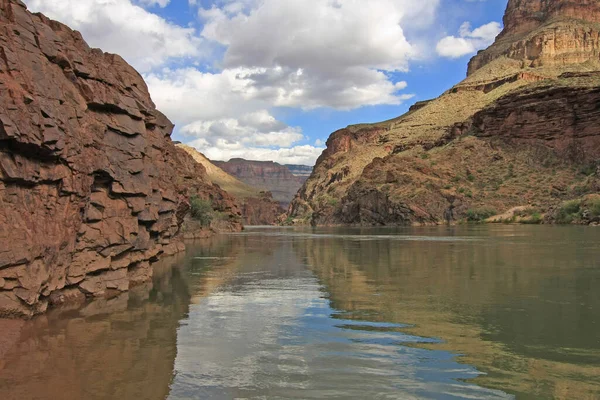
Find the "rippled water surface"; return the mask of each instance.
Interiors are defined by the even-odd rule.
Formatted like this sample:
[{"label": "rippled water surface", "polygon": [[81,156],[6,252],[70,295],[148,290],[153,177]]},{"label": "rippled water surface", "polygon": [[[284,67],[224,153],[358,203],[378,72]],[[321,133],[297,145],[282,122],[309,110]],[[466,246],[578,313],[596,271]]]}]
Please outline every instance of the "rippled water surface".
[{"label": "rippled water surface", "polygon": [[0,399],[451,399],[455,398],[486,399],[522,398],[600,399],[600,230],[591,228],[528,226],[468,226],[445,228],[367,229],[298,229],[254,228],[240,234],[222,236],[192,244],[185,254],[156,263],[153,282],[114,299],[92,302],[81,308],[55,310],[32,321],[0,321]]}]

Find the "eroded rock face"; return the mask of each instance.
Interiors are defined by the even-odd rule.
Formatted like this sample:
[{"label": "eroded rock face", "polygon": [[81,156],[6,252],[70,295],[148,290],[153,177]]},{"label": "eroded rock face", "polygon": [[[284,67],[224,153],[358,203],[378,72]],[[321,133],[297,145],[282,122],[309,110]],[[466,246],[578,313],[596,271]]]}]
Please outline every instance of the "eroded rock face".
[{"label": "eroded rock face", "polygon": [[253,188],[263,191],[268,191],[272,193],[275,200],[281,203],[286,208],[302,184],[303,180],[293,175],[289,169],[282,165],[271,161],[252,161],[241,159],[232,159],[226,162],[218,161],[214,161],[214,164],[229,174],[235,177]]},{"label": "eroded rock face", "polygon": [[156,110],[142,77],[120,57],[89,48],[79,33],[42,15],[32,15],[19,0],[0,0],[0,315],[30,315],[45,311],[51,298],[60,299],[58,292],[76,289],[89,296],[103,296],[128,290],[130,286],[149,279],[152,271],[148,263],[163,253],[172,254],[182,249],[178,231],[189,209],[190,192],[211,199],[216,208],[230,216],[232,230],[239,227],[239,211],[228,195],[205,181],[203,169],[169,140],[173,125],[165,116]]},{"label": "eroded rock face", "polygon": [[495,59],[503,57],[522,61],[524,67],[553,66],[562,66],[575,63],[582,63],[590,60],[596,62],[600,61],[600,32],[596,24],[600,22],[600,1],[596,0],[510,0],[504,18],[504,29],[495,44],[472,59],[469,64],[468,75],[472,74]]},{"label": "eroded rock face", "polygon": [[[577,88],[554,85],[548,85],[507,95],[493,105],[476,114],[473,119],[472,133],[479,137],[504,140],[517,144],[543,143],[563,159],[576,163],[585,163],[594,162],[600,158],[600,131],[598,123],[600,122],[600,87],[581,87]],[[561,79],[597,79],[600,73],[588,73],[586,74],[564,74]]]},{"label": "eroded rock face", "polygon": [[245,225],[274,225],[278,223],[285,211],[278,202],[274,200],[272,194],[246,184],[224,171],[213,163],[195,148],[182,144],[178,144],[177,147],[185,151],[192,156],[192,158],[206,169],[208,179],[234,197],[236,202],[241,210],[243,223]]},{"label": "eroded rock face", "polygon": [[278,223],[285,211],[278,202],[274,201],[271,192],[263,192],[257,197],[249,197],[242,200],[241,206],[244,225],[274,225]]},{"label": "eroded rock face", "polygon": [[380,123],[351,126],[333,133],[313,172],[291,204],[288,213],[294,223],[320,225],[393,225],[450,223],[489,214],[499,215],[518,206],[548,214],[560,203],[600,191],[600,115],[598,111],[600,80],[600,0],[509,0],[505,19],[506,28],[493,45],[472,59],[467,78],[435,99],[415,104],[405,115]]}]

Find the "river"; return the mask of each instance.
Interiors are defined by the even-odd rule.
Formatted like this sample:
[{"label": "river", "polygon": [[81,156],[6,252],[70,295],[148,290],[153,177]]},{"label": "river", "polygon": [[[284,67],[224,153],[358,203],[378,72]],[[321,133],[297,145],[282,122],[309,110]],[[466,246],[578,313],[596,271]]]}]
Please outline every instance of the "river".
[{"label": "river", "polygon": [[481,225],[473,226],[408,228],[250,228],[239,234],[223,235],[190,244],[186,253],[157,262],[152,282],[112,299],[91,302],[82,307],[57,309],[30,321],[0,321],[0,398],[5,399],[362,399],[593,399],[600,398],[600,229],[579,227]]}]

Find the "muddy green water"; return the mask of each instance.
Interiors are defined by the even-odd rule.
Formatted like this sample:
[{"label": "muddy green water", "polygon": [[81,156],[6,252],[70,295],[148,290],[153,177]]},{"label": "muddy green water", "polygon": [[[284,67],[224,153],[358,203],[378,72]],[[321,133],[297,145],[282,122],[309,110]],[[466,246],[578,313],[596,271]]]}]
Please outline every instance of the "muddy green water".
[{"label": "muddy green water", "polygon": [[455,398],[486,399],[520,398],[600,399],[600,228],[521,226],[466,226],[462,227],[387,229],[299,229],[253,228],[241,234],[221,236],[193,244],[185,254],[156,263],[154,281],[115,299],[92,302],[81,308],[55,310],[32,321],[0,321],[0,399],[451,399]]}]

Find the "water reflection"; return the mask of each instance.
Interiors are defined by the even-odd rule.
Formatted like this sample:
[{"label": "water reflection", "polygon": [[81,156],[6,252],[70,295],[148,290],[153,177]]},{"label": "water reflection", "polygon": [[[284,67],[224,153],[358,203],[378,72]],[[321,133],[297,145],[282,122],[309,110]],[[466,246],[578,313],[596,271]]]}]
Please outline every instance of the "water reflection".
[{"label": "water reflection", "polygon": [[16,321],[0,321],[3,336],[7,334],[17,338],[11,346],[5,346],[4,353],[0,353],[0,397],[7,400],[18,399],[159,399],[168,396],[177,348],[177,328],[180,320],[187,312],[189,305],[189,295],[180,268],[173,268],[172,258],[170,262],[156,265],[153,283],[139,287],[114,299],[94,302],[78,310],[55,310],[30,322]]},{"label": "water reflection", "polygon": [[477,398],[600,398],[600,284],[599,231],[593,229],[501,226],[481,227],[388,229],[254,230],[238,235],[215,237],[192,246],[185,255],[156,264],[153,282],[121,297],[72,310],[57,310],[30,322],[0,320],[0,391],[2,399],[134,399],[331,398],[338,399]]},{"label": "water reflection", "polygon": [[[342,310],[341,317],[415,324],[409,331],[419,335],[442,338],[445,343],[422,346],[433,349],[444,349],[463,355],[461,361],[475,366],[488,374],[472,380],[478,384],[515,393],[521,398],[600,398],[600,265],[599,232],[594,229],[502,226],[496,227],[429,228],[427,232],[439,240],[410,241],[349,239],[345,240],[327,239],[297,241],[295,248],[327,288],[334,308]],[[458,241],[451,240],[454,234],[460,236]]]},{"label": "water reflection", "polygon": [[240,235],[229,239],[227,251],[199,250],[191,260],[189,283],[200,294],[190,307],[189,317],[178,331],[178,354],[175,365],[177,373],[172,385],[171,399],[293,398],[298,399],[338,398],[343,399],[388,398],[393,399],[446,397],[451,398],[508,398],[506,394],[462,382],[479,374],[474,368],[456,363],[452,353],[405,346],[410,344],[439,342],[434,339],[407,334],[403,330],[406,325],[334,318],[327,290],[307,266],[307,258],[297,250],[308,237],[268,232],[261,234]]}]

